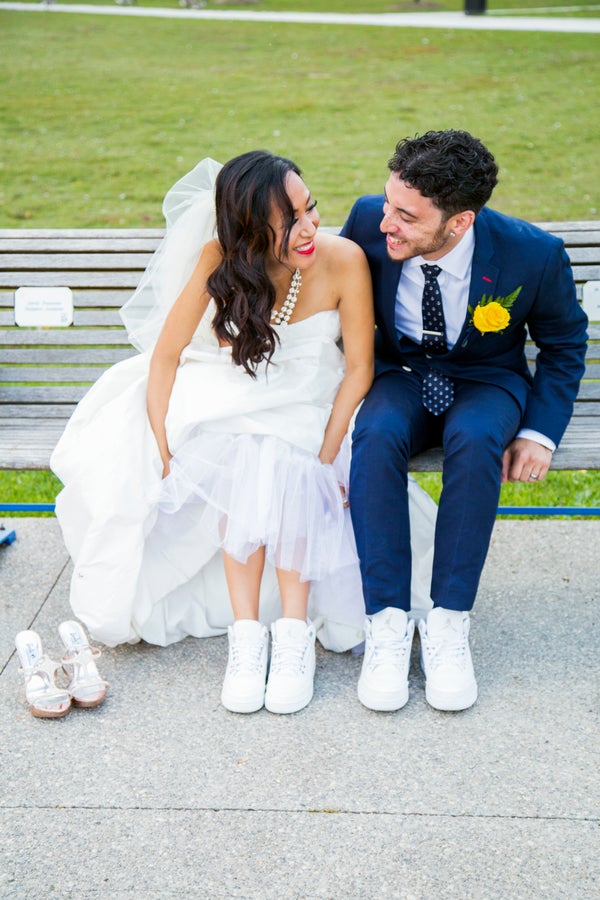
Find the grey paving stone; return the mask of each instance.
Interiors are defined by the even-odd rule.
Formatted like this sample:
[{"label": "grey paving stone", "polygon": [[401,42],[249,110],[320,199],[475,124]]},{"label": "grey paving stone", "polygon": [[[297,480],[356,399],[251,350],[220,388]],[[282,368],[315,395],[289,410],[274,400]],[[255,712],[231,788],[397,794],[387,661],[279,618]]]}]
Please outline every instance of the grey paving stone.
[{"label": "grey paving stone", "polygon": [[[472,646],[481,691],[477,706],[461,714],[438,713],[427,706],[414,642],[409,705],[399,713],[377,714],[362,708],[355,695],[361,658],[319,651],[314,701],[294,716],[230,715],[218,700],[226,657],[226,639],[188,640],[164,649],[141,644],[104,650],[98,666],[110,683],[108,701],[97,710],[75,710],[64,720],[42,721],[29,716],[14,657],[0,679],[0,746],[9,748],[0,771],[0,804],[6,825],[0,896],[44,896],[51,886],[62,896],[139,896],[274,897],[592,897],[594,862],[592,838],[597,818],[597,659],[595,635],[600,522],[498,522],[473,619]],[[69,565],[65,569],[53,520],[23,520],[20,550],[31,563],[15,581],[46,600],[33,620],[49,649],[58,648],[57,624],[68,616]]]},{"label": "grey paving stone", "polygon": [[29,628],[42,608],[69,558],[64,546],[58,522],[53,518],[13,518],[2,516],[1,521],[7,529],[15,529],[17,537],[11,545],[0,546],[0,669],[14,652],[14,637],[18,631]]},{"label": "grey paving stone", "polygon": [[[18,898],[33,897],[114,898],[125,897],[274,898],[401,898],[405,900],[476,898],[535,898],[574,900],[597,897],[598,875],[594,827],[588,822],[393,815],[236,811],[114,810],[98,811],[58,809],[26,814],[5,812],[2,832],[9,837],[1,852],[5,858],[3,896]],[[40,833],[52,838],[52,851],[40,838]]]}]

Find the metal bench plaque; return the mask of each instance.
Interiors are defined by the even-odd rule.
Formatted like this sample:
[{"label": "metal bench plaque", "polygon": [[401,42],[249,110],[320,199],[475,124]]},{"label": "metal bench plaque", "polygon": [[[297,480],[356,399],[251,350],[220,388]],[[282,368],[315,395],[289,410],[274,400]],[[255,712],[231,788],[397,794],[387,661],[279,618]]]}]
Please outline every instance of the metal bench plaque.
[{"label": "metal bench plaque", "polygon": [[67,287],[20,287],[15,292],[14,312],[16,325],[24,327],[67,327],[73,323],[73,299],[72,290]]}]

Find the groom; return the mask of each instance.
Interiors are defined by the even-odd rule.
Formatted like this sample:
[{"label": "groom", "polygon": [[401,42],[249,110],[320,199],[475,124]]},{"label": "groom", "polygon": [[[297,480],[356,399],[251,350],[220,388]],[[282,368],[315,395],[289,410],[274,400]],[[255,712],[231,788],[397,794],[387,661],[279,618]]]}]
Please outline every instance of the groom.
[{"label": "groom", "polygon": [[[427,702],[437,710],[465,710],[477,700],[477,687],[468,643],[469,619],[494,524],[501,481],[535,482],[543,479],[568,422],[584,367],[587,319],[577,302],[571,269],[562,242],[528,223],[485,208],[496,184],[498,170],[493,156],[480,141],[464,131],[448,130],[399,141],[391,161],[384,196],[364,196],[356,202],[341,233],[363,247],[371,267],[376,311],[376,378],[357,416],[354,434],[350,490],[352,518],[360,560],[367,617],[365,655],[358,687],[359,700],[373,710],[396,710],[408,701],[408,673],[414,622],[406,617],[410,606],[411,557],[407,483],[409,457],[429,447],[442,445],[444,453],[443,484],[437,519],[431,593],[433,608],[419,626]],[[530,375],[524,352],[526,328],[539,349],[534,377]]]}]

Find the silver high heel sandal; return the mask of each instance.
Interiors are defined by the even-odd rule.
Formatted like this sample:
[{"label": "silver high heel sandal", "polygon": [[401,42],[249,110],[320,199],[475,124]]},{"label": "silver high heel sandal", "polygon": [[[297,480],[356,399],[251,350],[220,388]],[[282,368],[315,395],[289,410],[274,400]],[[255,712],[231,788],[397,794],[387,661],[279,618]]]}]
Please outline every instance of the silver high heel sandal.
[{"label": "silver high heel sandal", "polygon": [[66,652],[61,661],[64,673],[71,679],[67,688],[73,705],[78,707],[89,708],[101,705],[105,698],[108,683],[101,678],[98,672],[95,661],[102,653],[99,649],[90,647],[86,633],[80,623],[73,621],[66,621],[59,625],[59,634],[65,648]]},{"label": "silver high heel sandal", "polygon": [[71,703],[71,698],[68,691],[60,688],[55,684],[54,675],[59,666],[44,653],[40,637],[35,631],[26,630],[18,633],[15,639],[15,644],[21,665],[20,670],[25,678],[25,695],[32,715],[41,718],[56,718],[65,716],[70,711]]}]

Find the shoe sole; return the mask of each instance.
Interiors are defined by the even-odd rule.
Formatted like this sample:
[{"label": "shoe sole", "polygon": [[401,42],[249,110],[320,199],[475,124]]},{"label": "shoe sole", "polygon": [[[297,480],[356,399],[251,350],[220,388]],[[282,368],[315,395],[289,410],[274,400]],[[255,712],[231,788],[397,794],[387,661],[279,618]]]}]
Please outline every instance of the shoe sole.
[{"label": "shoe sole", "polygon": [[69,704],[66,709],[57,711],[53,710],[31,707],[30,708],[31,715],[37,718],[51,719],[64,717],[71,711],[71,705]]},{"label": "shoe sole", "polygon": [[221,693],[221,704],[230,712],[247,714],[259,711],[264,705],[264,694],[259,697],[249,699],[243,702],[238,702],[234,699],[229,699],[226,694]]},{"label": "shoe sole", "polygon": [[73,696],[71,701],[73,707],[84,708],[95,708],[103,704],[106,697],[106,692],[103,692],[102,694],[94,699],[89,700],[81,699],[76,698],[78,697]]},{"label": "shoe sole", "polygon": [[477,685],[475,684],[463,691],[454,693],[449,693],[429,688],[426,684],[426,699],[429,705],[434,708],[441,711],[461,711],[469,708],[476,702],[478,695]]},{"label": "shoe sole", "polygon": [[402,708],[407,704],[409,697],[409,693],[408,684],[404,689],[393,693],[376,691],[365,687],[359,681],[357,692],[359,701],[367,708],[374,711],[391,712],[396,711]]},{"label": "shoe sole", "polygon": [[271,700],[267,694],[265,698],[265,707],[269,712],[277,714],[288,714],[298,712],[307,706],[311,701],[314,692],[311,689],[310,693],[306,694],[302,697],[297,699],[292,703],[285,703]]}]

